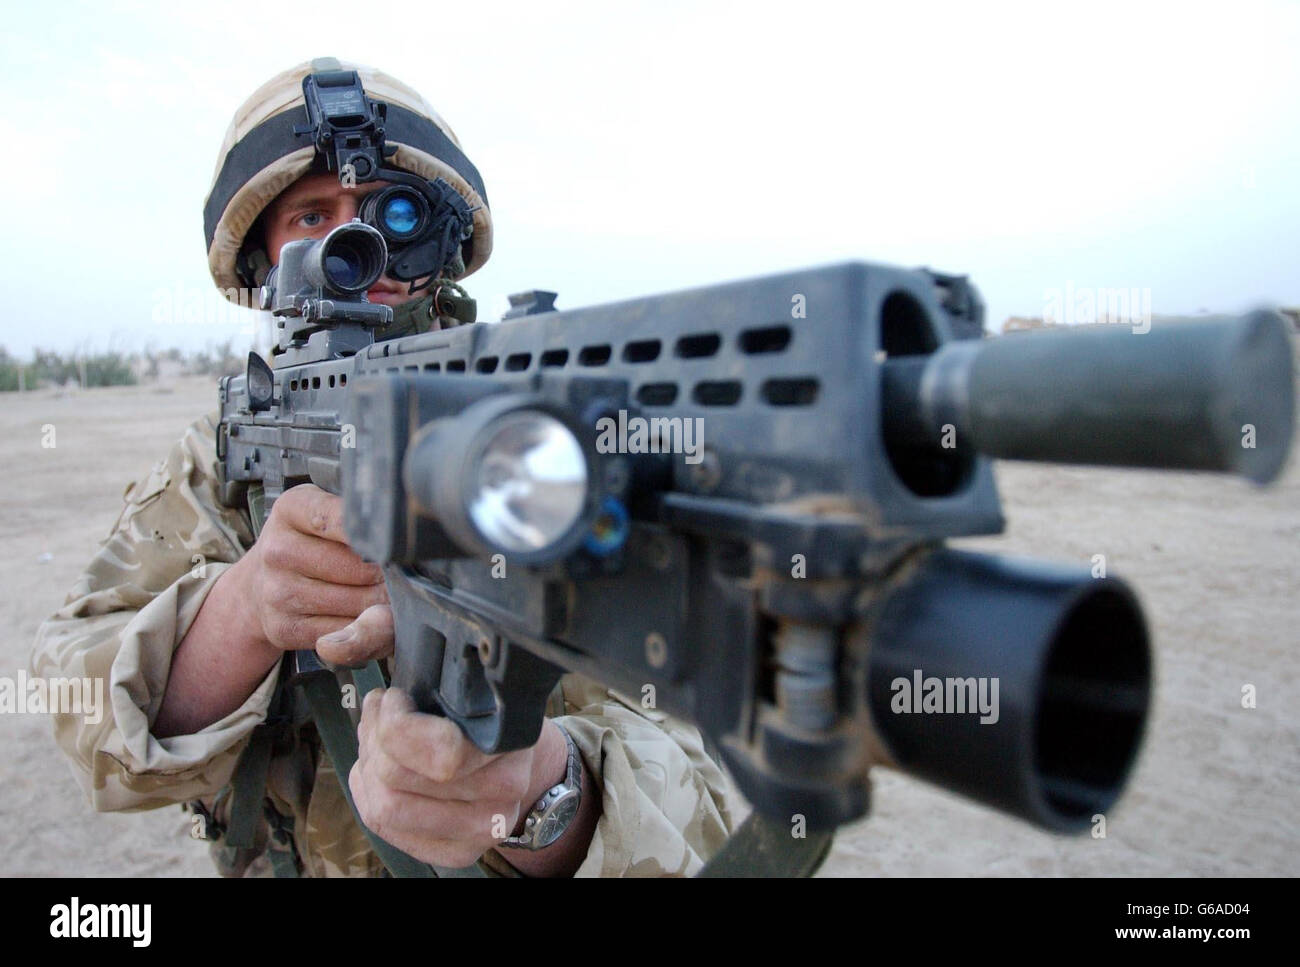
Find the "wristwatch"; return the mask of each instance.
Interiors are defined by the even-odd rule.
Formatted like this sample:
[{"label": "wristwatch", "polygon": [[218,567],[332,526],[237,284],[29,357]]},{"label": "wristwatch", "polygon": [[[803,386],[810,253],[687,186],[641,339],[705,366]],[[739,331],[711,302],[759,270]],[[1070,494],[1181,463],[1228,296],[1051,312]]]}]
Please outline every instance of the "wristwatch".
[{"label": "wristwatch", "polygon": [[562,836],[578,813],[581,795],[583,764],[575,743],[567,730],[556,724],[565,738],[568,752],[566,776],[562,782],[549,788],[535,804],[527,816],[522,833],[500,842],[498,846],[535,850],[541,850],[553,844]]}]

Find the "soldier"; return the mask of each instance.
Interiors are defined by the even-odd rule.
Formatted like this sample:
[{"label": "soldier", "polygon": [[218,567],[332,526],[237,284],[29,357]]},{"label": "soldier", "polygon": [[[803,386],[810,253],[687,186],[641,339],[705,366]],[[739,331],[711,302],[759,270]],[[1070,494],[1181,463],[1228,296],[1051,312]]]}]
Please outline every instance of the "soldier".
[{"label": "soldier", "polygon": [[[129,488],[117,524],[61,608],[39,630],[32,668],[38,675],[99,677],[108,681],[109,713],[95,726],[72,714],[55,717],[56,737],[96,810],[113,812],[188,803],[223,875],[382,875],[384,868],[353,818],[315,727],[279,673],[285,652],[315,647],[324,659],[344,665],[393,654],[393,621],[380,571],[351,552],[342,534],[340,498],[306,484],[281,495],[256,540],[249,512],[221,506],[217,491],[214,415],[196,421],[152,473]],[[375,689],[361,708],[358,760],[347,780],[366,826],[420,860],[443,866],[482,865],[501,875],[688,875],[723,843],[733,825],[725,776],[707,756],[698,731],[589,680],[567,674],[556,691],[540,740],[532,748],[494,756],[481,754],[448,720],[419,713],[402,691]],[[297,66],[269,80],[239,108],[225,138],[204,215],[211,275],[228,299],[262,282],[285,241],[321,236],[355,216],[362,197],[385,182],[346,183],[325,168],[323,154],[292,131],[305,120],[303,79],[320,71],[356,69],[368,96],[388,104],[388,141],[399,146],[388,164],[430,180],[442,178],[473,208],[473,234],[451,254],[438,281],[449,285],[478,269],[491,254],[492,222],[481,180],[450,128],[415,91],[380,71],[327,59]],[[429,289],[417,293],[385,275],[367,295],[395,308],[395,321],[377,339],[456,325]],[[558,787],[578,808],[548,813],[542,794]],[[234,813],[259,817],[251,828],[229,829]],[[252,748],[263,752],[265,781]]]}]

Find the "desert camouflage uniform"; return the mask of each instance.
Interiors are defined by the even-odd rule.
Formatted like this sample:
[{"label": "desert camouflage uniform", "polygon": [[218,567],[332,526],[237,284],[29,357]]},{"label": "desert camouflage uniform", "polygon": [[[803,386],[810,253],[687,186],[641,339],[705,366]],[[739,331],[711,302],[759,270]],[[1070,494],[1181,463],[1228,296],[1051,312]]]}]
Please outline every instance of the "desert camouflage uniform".
[{"label": "desert camouflage uniform", "polygon": [[[215,415],[193,423],[165,461],[127,490],[120,519],[61,608],[41,627],[33,659],[33,673],[48,677],[106,678],[109,707],[99,724],[89,725],[81,715],[55,715],[56,740],[75,765],[78,779],[98,811],[133,811],[198,800],[219,825],[229,817],[228,783],[253,730],[264,720],[276,689],[279,666],[272,670],[241,707],[195,734],[159,739],[151,732],[167,683],[172,656],[217,579],[254,541],[247,513],[222,507],[215,497]],[[720,846],[733,826],[727,779],[706,754],[697,730],[575,674],[562,679],[563,716],[557,719],[569,731],[603,793],[601,818],[579,876],[690,875]],[[382,867],[354,820],[310,721],[298,714],[280,731],[268,776],[267,795],[281,816],[292,817],[292,837],[307,876],[381,875]],[[265,870],[266,860],[253,861],[269,834],[266,826],[258,832],[258,850],[237,852],[217,840],[212,851],[221,872],[232,876]],[[497,873],[514,873],[493,849],[483,858]]]}]

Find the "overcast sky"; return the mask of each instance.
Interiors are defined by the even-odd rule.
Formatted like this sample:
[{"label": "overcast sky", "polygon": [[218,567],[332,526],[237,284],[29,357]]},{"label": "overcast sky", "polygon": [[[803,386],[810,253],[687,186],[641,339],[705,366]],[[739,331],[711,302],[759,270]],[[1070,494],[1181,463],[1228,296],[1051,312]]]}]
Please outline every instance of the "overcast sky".
[{"label": "overcast sky", "polygon": [[[929,266],[971,275],[984,293],[994,329],[1010,314],[1041,315],[1052,289],[1149,288],[1154,313],[1300,303],[1300,10],[1296,3],[1162,4],[842,3],[475,3],[444,3],[22,4],[5,10],[0,108],[8,173],[0,345],[25,356],[32,348],[197,347],[249,329],[210,298],[200,216],[221,139],[235,107],[271,73],[318,55],[377,65],[419,89],[453,127],[484,177],[497,229],[493,259],[466,283],[488,318],[500,315],[508,292],[537,287],[558,290],[560,307],[572,307],[846,259]],[[164,300],[190,300],[192,318],[158,322]]]}]

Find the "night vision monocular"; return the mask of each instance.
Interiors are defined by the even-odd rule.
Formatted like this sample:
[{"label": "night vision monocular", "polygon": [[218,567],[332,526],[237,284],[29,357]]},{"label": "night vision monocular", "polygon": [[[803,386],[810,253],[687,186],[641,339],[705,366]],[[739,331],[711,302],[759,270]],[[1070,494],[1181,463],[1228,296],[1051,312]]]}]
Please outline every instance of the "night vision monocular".
[{"label": "night vision monocular", "polygon": [[441,177],[430,181],[386,163],[398,148],[385,142],[388,104],[367,97],[357,71],[337,70],[312,73],[302,80],[308,123],[294,128],[295,136],[310,137],[327,170],[337,173],[341,184],[348,187],[379,180],[390,184],[364,196],[358,215],[360,221],[382,234],[387,250],[386,273],[393,278],[410,284],[410,293],[422,290],[443,273],[460,247],[473,234],[473,210],[459,193]]}]

